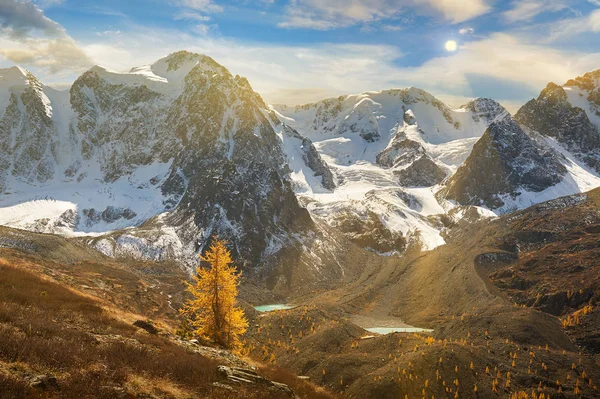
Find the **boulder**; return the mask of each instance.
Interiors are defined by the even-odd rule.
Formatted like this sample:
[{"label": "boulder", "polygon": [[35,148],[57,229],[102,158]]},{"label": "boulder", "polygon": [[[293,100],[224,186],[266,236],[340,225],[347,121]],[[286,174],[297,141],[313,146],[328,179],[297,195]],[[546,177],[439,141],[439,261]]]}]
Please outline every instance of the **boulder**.
[{"label": "boulder", "polygon": [[218,366],[217,371],[223,380],[227,380],[227,382],[235,384],[244,384],[262,386],[273,393],[277,394],[277,397],[284,398],[297,399],[298,397],[287,385],[271,381],[261,376],[254,370],[246,368],[222,366]]}]

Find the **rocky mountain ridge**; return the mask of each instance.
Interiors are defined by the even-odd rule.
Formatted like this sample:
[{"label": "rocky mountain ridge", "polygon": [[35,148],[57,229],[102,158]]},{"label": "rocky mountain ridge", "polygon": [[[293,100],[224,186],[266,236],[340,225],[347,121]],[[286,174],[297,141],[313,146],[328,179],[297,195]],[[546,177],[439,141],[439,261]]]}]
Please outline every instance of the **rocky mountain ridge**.
[{"label": "rocky mountain ridge", "polygon": [[[82,75],[66,93],[42,85],[33,75],[17,67],[0,71],[0,224],[42,232],[91,236],[87,242],[108,256],[179,261],[191,268],[213,233],[229,240],[244,270],[271,279],[270,287],[289,285],[292,278],[319,280],[337,278],[349,270],[335,259],[349,243],[389,256],[413,247],[429,250],[445,243],[445,231],[462,218],[474,219],[494,216],[563,195],[586,191],[600,185],[596,163],[599,158],[598,72],[587,74],[562,86],[550,84],[537,99],[529,102],[513,117],[495,100],[478,98],[455,110],[417,87],[339,97],[297,107],[268,106],[243,77],[235,76],[209,57],[180,51],[151,64],[122,73],[96,66]],[[302,264],[303,272],[293,271],[291,264]]]},{"label": "rocky mountain ridge", "polygon": [[[2,205],[29,203],[29,209],[19,209],[30,216],[44,207],[46,215],[21,226],[40,231],[85,234],[103,232],[149,223],[157,216],[163,226],[169,226],[171,235],[159,237],[168,253],[176,245],[181,253],[172,255],[194,257],[214,233],[232,241],[236,255],[251,267],[273,253],[295,234],[310,230],[312,222],[307,212],[299,205],[293,192],[279,140],[266,113],[266,105],[245,79],[231,74],[209,57],[179,51],[148,67],[135,69],[128,73],[118,73],[96,66],[76,80],[70,90],[68,104],[51,89],[44,86],[29,73],[23,78],[24,87],[8,87],[10,99],[0,122],[0,134],[11,147],[3,150]],[[142,248],[144,239],[129,232],[103,239],[103,250],[109,254],[121,242]],[[313,163],[319,161],[313,152]]]},{"label": "rocky mountain ridge", "polygon": [[437,195],[440,200],[447,199],[463,205],[478,205],[487,207],[499,213],[504,213],[527,207],[546,200],[587,191],[600,185],[599,174],[600,144],[600,115],[598,111],[597,94],[600,89],[600,71],[595,71],[560,86],[550,82],[537,98],[526,103],[514,116],[492,124],[474,148],[468,159],[444,185]]}]

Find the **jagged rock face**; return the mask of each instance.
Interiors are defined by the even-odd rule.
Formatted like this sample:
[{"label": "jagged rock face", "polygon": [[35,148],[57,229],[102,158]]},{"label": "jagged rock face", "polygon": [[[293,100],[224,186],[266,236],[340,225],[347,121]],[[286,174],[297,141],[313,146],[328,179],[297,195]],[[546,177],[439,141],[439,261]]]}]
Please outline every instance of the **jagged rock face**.
[{"label": "jagged rock face", "polygon": [[0,120],[0,194],[7,189],[7,179],[9,174],[30,183],[45,182],[54,177],[57,158],[56,126],[51,118],[51,114],[46,105],[48,101],[41,84],[33,75],[17,68],[11,69],[14,74],[20,74],[25,85],[10,93],[9,101]]},{"label": "jagged rock face", "polygon": [[446,174],[428,155],[423,155],[412,163],[407,167],[403,169],[394,171],[394,175],[396,175],[400,184],[405,187],[430,187],[440,183],[446,178]]},{"label": "jagged rock face", "polygon": [[283,124],[283,132],[286,136],[301,141],[300,150],[305,164],[313,171],[315,176],[321,177],[321,183],[323,187],[329,190],[334,190],[336,187],[333,174],[328,166],[323,160],[310,139],[302,136],[295,130],[287,125]]},{"label": "jagged rock face", "polygon": [[[233,75],[209,57],[179,51],[150,66],[119,74],[96,66],[78,78],[70,90],[68,111],[55,116],[61,123],[55,121],[51,111],[59,111],[55,102],[46,101],[43,87],[33,76],[28,76],[29,84],[16,95],[14,89],[0,123],[0,162],[23,181],[42,184],[37,195],[44,196],[45,189],[60,197],[63,183],[76,192],[67,201],[76,203],[78,196],[88,196],[58,219],[78,230],[93,231],[97,224],[102,231],[113,230],[112,226],[123,226],[161,224],[170,235],[157,231],[157,239],[191,246],[190,257],[204,248],[214,233],[229,241],[236,256],[246,268],[257,267],[263,258],[277,251],[296,234],[311,228],[312,222],[306,210],[299,205],[292,189],[280,140],[267,117],[267,107],[245,78]],[[128,247],[136,240],[136,229],[111,235],[112,243]],[[308,146],[306,159],[317,167],[318,159]],[[79,192],[80,187],[97,187],[94,192]],[[56,154],[57,142],[61,143],[61,158]],[[165,211],[159,220],[151,218]]]},{"label": "jagged rock face", "polygon": [[541,93],[537,99],[529,101],[516,113],[515,120],[519,123],[546,136],[554,138],[568,150],[595,170],[600,172],[600,134],[595,126],[591,122],[584,110],[571,104],[563,87],[550,83]]},{"label": "jagged rock face", "polygon": [[426,91],[416,88],[407,88],[364,93],[357,95],[342,96],[296,107],[276,106],[276,110],[294,121],[293,127],[303,135],[315,141],[320,137],[330,136],[359,137],[368,143],[373,143],[387,138],[389,134],[402,127],[403,122],[411,126],[420,120],[423,129],[424,139],[437,142],[481,135],[472,125],[480,122],[487,125],[501,114],[506,113],[503,107],[493,100],[477,99],[469,103],[468,112],[453,110]]},{"label": "jagged rock face", "polygon": [[503,120],[493,123],[479,141],[475,145],[471,154],[467,160],[449,180],[445,187],[438,193],[438,197],[443,197],[457,202],[462,205],[472,205],[485,206],[491,209],[498,209],[505,205],[503,198],[516,197],[523,191],[540,192],[560,182],[566,173],[566,169],[561,162],[560,156],[552,151],[539,140],[525,133],[522,128],[508,115]]},{"label": "jagged rock face", "polygon": [[[134,211],[129,208],[120,208],[112,206],[108,206],[105,210],[101,212],[97,211],[93,208],[89,209],[83,209],[82,211],[83,215],[87,217],[87,223],[92,224],[96,223],[101,220],[107,223],[111,223],[116,221],[120,219],[125,219],[129,220],[133,219],[137,215]],[[66,211],[68,212],[65,216],[72,215],[72,212]]]},{"label": "jagged rock face", "polygon": [[365,219],[349,212],[345,212],[336,216],[337,227],[353,242],[365,248],[371,249],[380,253],[388,253],[394,251],[402,252],[406,249],[407,242],[406,238],[400,233],[392,231],[385,227],[377,214],[370,211]]},{"label": "jagged rock face", "polygon": [[376,160],[377,164],[383,167],[391,168],[397,166],[408,165],[423,156],[426,152],[421,144],[413,140],[398,137],[400,138],[394,140],[390,146],[377,155]]},{"label": "jagged rock face", "polygon": [[497,102],[493,100],[485,98],[478,98],[469,102],[461,107],[461,109],[466,109],[472,112],[472,118],[476,121],[484,120],[493,121],[503,115],[507,114],[507,111]]},{"label": "jagged rock face", "polygon": [[574,79],[569,80],[565,85],[565,87],[576,87],[583,91],[583,92],[587,93],[587,99],[592,105],[592,111],[598,116],[600,116],[600,69],[595,71],[586,73],[582,77],[578,77]]},{"label": "jagged rock face", "polygon": [[102,77],[100,68],[94,68],[77,79],[70,90],[71,105],[75,115],[72,128],[80,141],[81,155],[82,160],[77,160],[69,167],[69,173],[77,174],[83,162],[96,158],[101,166],[104,180],[110,182],[132,172],[137,165],[149,164],[161,155],[153,152],[154,148],[150,144],[164,140],[167,133],[164,128],[164,112],[160,111],[167,106],[168,99],[143,85],[116,84]]},{"label": "jagged rock face", "polygon": [[[464,162],[476,141],[485,131],[491,122],[508,112],[494,100],[476,99],[461,109],[452,109],[427,92],[413,87],[343,96],[297,107],[273,106],[273,111],[281,120],[305,137],[309,138],[335,178],[336,186],[332,193],[326,193],[321,187],[305,179],[308,171],[295,168],[292,175],[299,198],[306,206],[315,220],[320,219],[334,228],[344,228],[344,234],[355,243],[384,253],[417,243],[430,250],[444,241],[439,234],[440,225],[432,214],[445,212],[431,192],[422,188],[438,185]],[[416,193],[421,205],[413,208],[393,193],[404,191]],[[359,228],[360,223],[368,223],[374,234]],[[354,215],[354,218],[342,217],[348,221],[343,223],[337,215]],[[391,243],[400,237],[403,245]],[[381,225],[376,224],[370,215],[377,217]]]},{"label": "jagged rock face", "polygon": [[[396,177],[400,185],[406,187],[429,187],[441,183],[446,177],[446,172],[432,160],[421,143],[413,140],[407,139],[403,131],[399,131],[390,146],[377,155],[376,161],[380,166],[394,169],[393,173]],[[405,120],[411,120],[411,114],[407,112],[405,115]]]}]

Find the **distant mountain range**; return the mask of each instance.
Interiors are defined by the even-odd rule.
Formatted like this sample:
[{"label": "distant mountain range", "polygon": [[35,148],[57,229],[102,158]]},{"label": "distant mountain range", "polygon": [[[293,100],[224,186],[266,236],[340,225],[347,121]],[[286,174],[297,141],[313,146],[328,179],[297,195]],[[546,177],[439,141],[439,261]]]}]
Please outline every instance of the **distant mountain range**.
[{"label": "distant mountain range", "polygon": [[557,197],[587,191],[600,185],[600,69],[559,86],[552,83],[513,116],[492,99],[476,99],[454,110],[423,90],[412,88],[343,96],[297,107],[267,105],[244,78],[232,74],[209,57],[183,51],[123,74],[95,66],[77,79],[69,91],[55,91],[21,68],[0,69],[0,224],[41,232],[90,237],[85,241],[107,255],[157,260],[177,260],[190,267],[214,233],[229,240],[244,269],[260,278],[267,278],[271,287],[305,278],[316,280],[343,274],[344,265],[336,265],[335,254],[344,251],[345,239],[385,256],[411,248],[432,249],[445,243],[445,232],[463,218],[492,217]]}]

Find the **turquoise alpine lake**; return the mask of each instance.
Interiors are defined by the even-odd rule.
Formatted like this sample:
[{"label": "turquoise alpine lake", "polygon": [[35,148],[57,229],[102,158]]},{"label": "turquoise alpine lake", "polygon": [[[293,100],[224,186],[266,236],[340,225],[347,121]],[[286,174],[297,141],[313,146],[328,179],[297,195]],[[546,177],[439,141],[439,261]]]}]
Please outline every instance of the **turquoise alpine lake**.
[{"label": "turquoise alpine lake", "polygon": [[278,310],[286,310],[294,308],[295,306],[288,305],[282,304],[270,304],[272,305],[268,305],[256,306],[253,308],[259,312],[270,312]]}]

